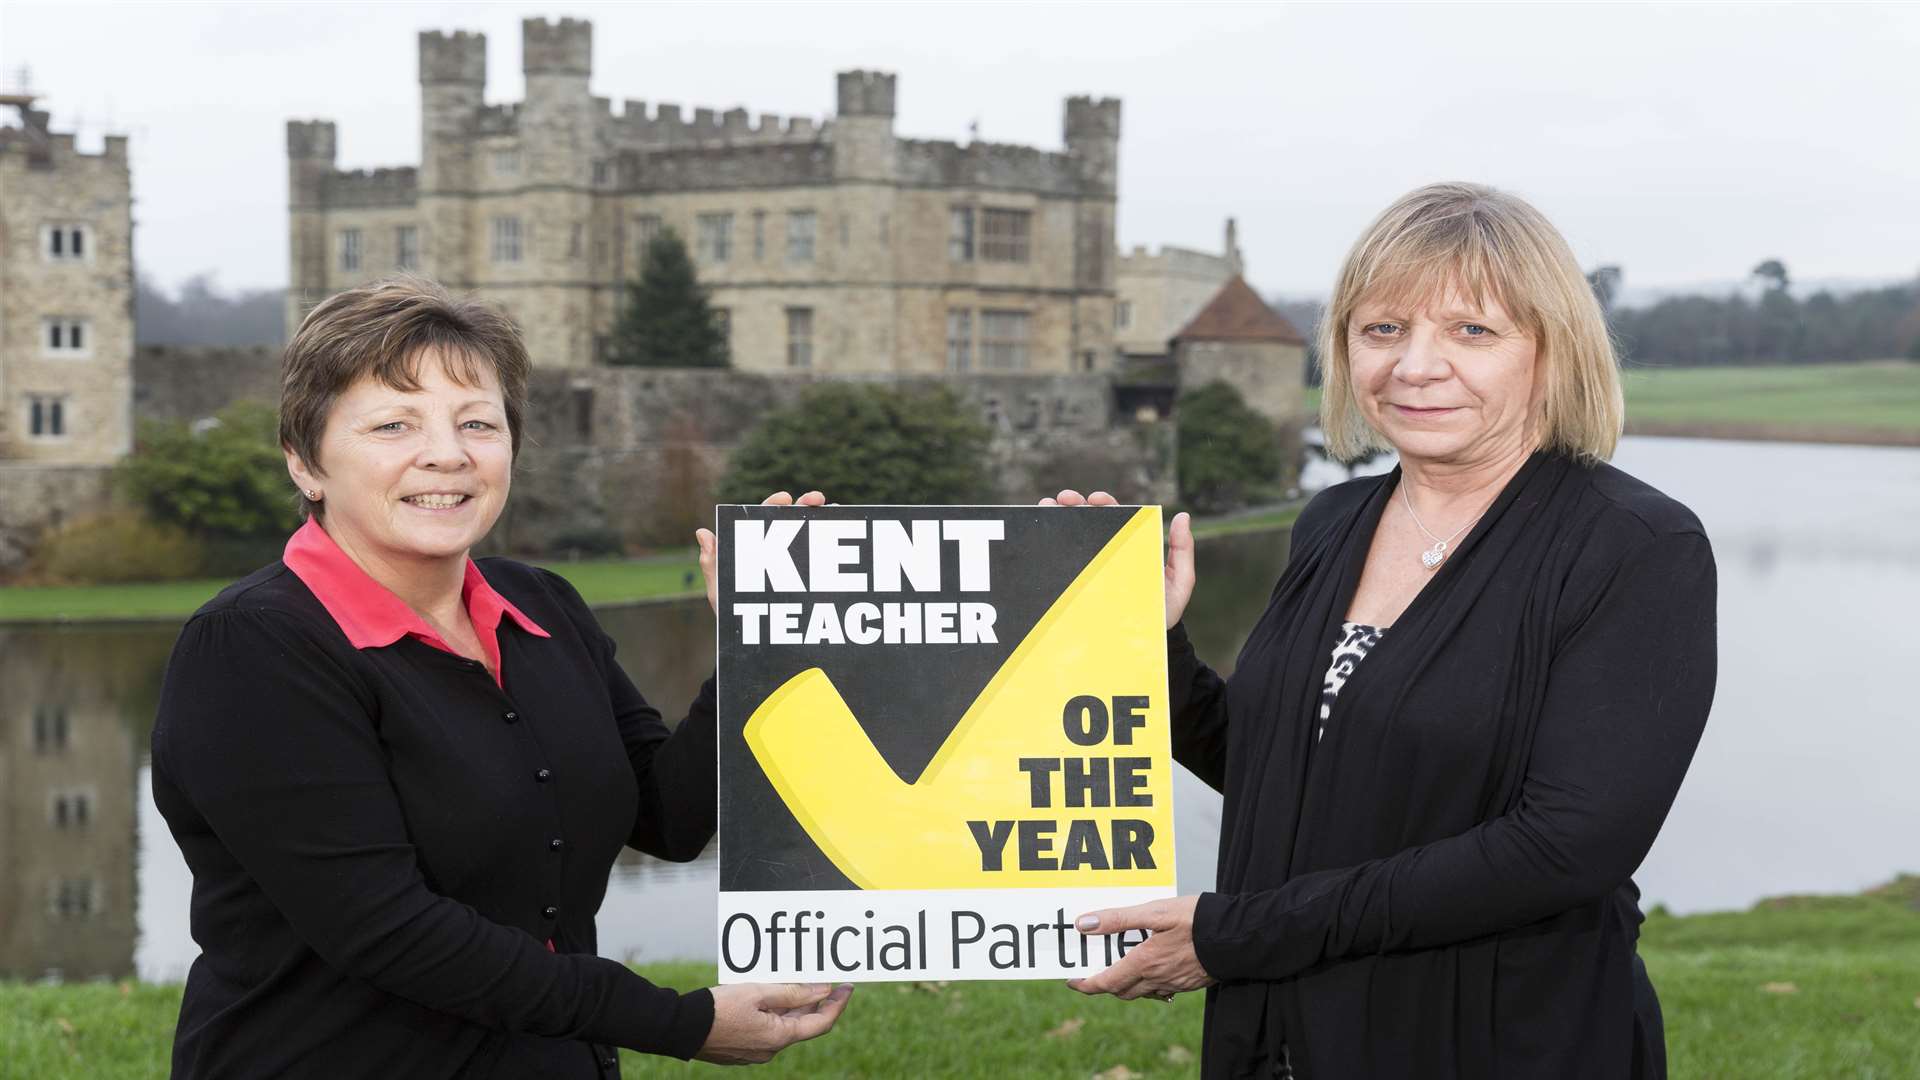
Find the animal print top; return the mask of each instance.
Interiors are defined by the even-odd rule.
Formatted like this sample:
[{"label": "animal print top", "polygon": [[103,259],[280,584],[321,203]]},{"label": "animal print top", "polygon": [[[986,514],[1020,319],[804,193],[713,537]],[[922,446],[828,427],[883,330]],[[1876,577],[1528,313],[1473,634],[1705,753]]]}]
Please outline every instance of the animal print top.
[{"label": "animal print top", "polygon": [[1332,649],[1331,662],[1325,677],[1316,736],[1316,741],[1324,736],[1325,727],[1337,696],[1358,665],[1379,642],[1387,628],[1370,626],[1349,621],[1342,624],[1342,636]]}]

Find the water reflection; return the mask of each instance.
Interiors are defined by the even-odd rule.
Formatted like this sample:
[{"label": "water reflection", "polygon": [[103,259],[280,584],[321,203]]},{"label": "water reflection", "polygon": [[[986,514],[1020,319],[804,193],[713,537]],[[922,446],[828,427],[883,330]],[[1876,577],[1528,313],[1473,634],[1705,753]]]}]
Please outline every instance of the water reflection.
[{"label": "water reflection", "polygon": [[[1617,463],[1693,506],[1705,522],[1718,554],[1721,578],[1721,676],[1713,719],[1680,800],[1638,878],[1648,898],[1684,911],[1743,906],[1778,892],[1853,890],[1920,866],[1909,833],[1920,812],[1920,788],[1910,776],[1920,748],[1904,681],[1920,651],[1920,548],[1911,531],[1920,518],[1920,450],[1629,439]],[[122,976],[177,982],[198,952],[186,931],[190,876],[150,798],[145,754],[160,676],[176,627],[132,626],[0,628],[0,957],[0,978]],[[599,922],[603,954],[627,960],[708,959],[714,953],[716,864],[712,850],[693,863],[673,865],[628,852],[615,867]],[[671,717],[683,710],[712,666],[714,623],[702,600],[602,610],[601,617],[634,681]],[[1228,670],[1285,557],[1285,533],[1246,533],[1204,542],[1190,621],[1201,656]],[[1184,892],[1212,884],[1219,798],[1183,771],[1176,779],[1178,878]]]}]

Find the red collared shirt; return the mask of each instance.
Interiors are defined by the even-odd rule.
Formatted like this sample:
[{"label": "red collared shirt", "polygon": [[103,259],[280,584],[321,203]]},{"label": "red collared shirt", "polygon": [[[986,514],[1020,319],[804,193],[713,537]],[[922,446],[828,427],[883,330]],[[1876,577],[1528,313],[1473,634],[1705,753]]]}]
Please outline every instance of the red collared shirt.
[{"label": "red collared shirt", "polygon": [[[385,647],[409,635],[432,647],[458,655],[416,612],[362,569],[336,543],[315,518],[310,518],[288,541],[282,561],[309,588],[356,649]],[[503,616],[510,616],[524,631],[544,639],[551,635],[491,587],[470,557],[465,564],[462,600],[498,686],[504,682],[497,632]]]}]

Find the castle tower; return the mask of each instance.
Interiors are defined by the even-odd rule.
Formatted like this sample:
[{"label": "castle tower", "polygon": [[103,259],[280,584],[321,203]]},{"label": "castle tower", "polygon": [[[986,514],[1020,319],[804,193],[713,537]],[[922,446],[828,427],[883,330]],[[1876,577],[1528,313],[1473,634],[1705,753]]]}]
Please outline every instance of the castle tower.
[{"label": "castle tower", "polygon": [[336,124],[330,120],[289,121],[287,125],[288,187],[290,229],[289,240],[289,286],[285,298],[288,335],[296,329],[307,310],[327,293],[327,257],[326,213],[327,181],[335,167],[337,148]]},{"label": "castle tower", "polygon": [[486,75],[486,39],[483,33],[460,31],[452,33],[422,32],[418,37],[422,136],[419,184],[422,194],[465,189],[470,182],[468,137],[482,104]]},{"label": "castle tower", "polygon": [[837,115],[833,129],[835,180],[887,182],[894,176],[894,123],[896,94],[896,76],[889,73],[856,70],[838,73],[837,79]]},{"label": "castle tower", "polygon": [[1117,157],[1120,128],[1120,99],[1077,96],[1068,99],[1065,104],[1064,139],[1069,155],[1074,158],[1080,176],[1089,193],[1102,193],[1110,196],[1117,193]]},{"label": "castle tower", "polygon": [[591,102],[589,84],[591,72],[592,26],[586,20],[536,18],[523,20],[523,68],[527,94],[518,119],[524,175],[528,184],[588,184],[592,154]]}]

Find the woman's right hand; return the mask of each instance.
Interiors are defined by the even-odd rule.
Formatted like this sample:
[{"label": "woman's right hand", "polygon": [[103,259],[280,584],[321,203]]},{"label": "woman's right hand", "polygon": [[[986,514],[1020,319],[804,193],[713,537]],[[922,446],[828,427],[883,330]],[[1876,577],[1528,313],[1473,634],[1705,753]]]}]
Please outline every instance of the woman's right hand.
[{"label": "woman's right hand", "polygon": [[850,983],[838,986],[801,984],[739,984],[711,987],[715,1015],[708,1038],[695,1059],[721,1065],[764,1064],[778,1052],[791,1044],[822,1036],[832,1029],[854,990]]},{"label": "woman's right hand", "polygon": [[[717,614],[718,574],[717,551],[717,538],[711,530],[699,527],[695,533],[698,550],[698,563],[703,573],[710,608]],[[790,493],[783,491],[773,493],[764,499],[761,505],[776,506],[823,506],[826,501],[824,494],[816,490],[806,492],[796,500]]]},{"label": "woman's right hand", "polygon": [[[1166,628],[1170,629],[1179,622],[1191,597],[1196,579],[1194,547],[1189,514],[1182,512],[1174,515],[1168,530],[1166,563],[1163,571],[1165,596]],[[1108,493],[1099,490],[1086,497],[1071,489],[1063,489],[1056,496],[1039,500],[1039,506],[1115,506],[1118,501]]]}]

